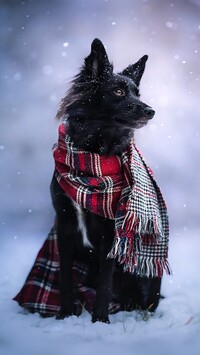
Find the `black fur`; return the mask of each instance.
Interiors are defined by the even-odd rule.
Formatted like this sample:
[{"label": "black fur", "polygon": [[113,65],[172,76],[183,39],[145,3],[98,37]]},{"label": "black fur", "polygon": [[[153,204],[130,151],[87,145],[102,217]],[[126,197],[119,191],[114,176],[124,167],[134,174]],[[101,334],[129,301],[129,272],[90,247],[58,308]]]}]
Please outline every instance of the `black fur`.
[{"label": "black fur", "polygon": [[[114,74],[112,65],[109,61],[105,48],[99,39],[95,39],[92,43],[90,55],[85,58],[84,64],[79,73],[75,78],[69,91],[62,101],[57,116],[58,118],[67,117],[69,128],[68,132],[72,141],[80,148],[109,156],[115,154],[121,155],[134,135],[134,130],[143,126],[153,117],[155,112],[147,105],[140,100],[139,89],[140,80],[143,74],[148,56],[144,56],[136,63],[129,66],[120,73]],[[90,283],[97,291],[96,300],[93,312],[92,321],[109,322],[108,313],[108,306],[113,290],[122,303],[125,309],[132,309],[137,308],[154,310],[158,304],[161,280],[157,278],[153,279],[142,278],[123,273],[121,266],[115,265],[114,278],[113,271],[115,262],[111,259],[107,259],[107,255],[111,247],[114,236],[114,221],[95,215],[88,211],[84,211],[84,218],[88,236],[94,248],[83,246],[81,233],[78,228],[77,211],[71,200],[63,191],[53,176],[51,191],[53,204],[57,214],[58,230],[58,241],[60,260],[60,275],[61,309],[56,319],[62,319],[77,312],[73,309],[72,260],[76,259],[86,262],[91,266]]]}]

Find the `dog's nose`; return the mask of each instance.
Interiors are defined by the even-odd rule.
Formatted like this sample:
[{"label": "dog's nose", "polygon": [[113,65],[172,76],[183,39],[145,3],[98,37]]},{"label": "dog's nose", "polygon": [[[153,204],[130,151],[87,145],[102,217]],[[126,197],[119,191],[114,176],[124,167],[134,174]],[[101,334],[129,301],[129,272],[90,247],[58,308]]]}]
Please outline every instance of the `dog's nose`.
[{"label": "dog's nose", "polygon": [[145,114],[148,119],[152,119],[155,114],[155,112],[151,107],[147,106],[148,107],[145,107],[143,111],[144,111]]}]

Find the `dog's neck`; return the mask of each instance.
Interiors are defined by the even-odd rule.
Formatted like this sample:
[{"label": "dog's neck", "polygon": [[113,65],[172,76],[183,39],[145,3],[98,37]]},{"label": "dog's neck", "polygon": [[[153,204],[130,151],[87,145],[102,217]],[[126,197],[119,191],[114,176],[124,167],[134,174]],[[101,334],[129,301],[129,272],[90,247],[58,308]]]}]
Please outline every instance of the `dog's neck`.
[{"label": "dog's neck", "polygon": [[120,129],[118,127],[114,127],[108,124],[105,119],[100,125],[99,121],[94,119],[83,120],[80,118],[68,117],[68,122],[69,126],[68,130],[68,134],[75,145],[79,148],[90,152],[95,153],[101,154],[109,156],[114,155],[121,155],[127,148],[134,135],[134,130],[128,128]]}]

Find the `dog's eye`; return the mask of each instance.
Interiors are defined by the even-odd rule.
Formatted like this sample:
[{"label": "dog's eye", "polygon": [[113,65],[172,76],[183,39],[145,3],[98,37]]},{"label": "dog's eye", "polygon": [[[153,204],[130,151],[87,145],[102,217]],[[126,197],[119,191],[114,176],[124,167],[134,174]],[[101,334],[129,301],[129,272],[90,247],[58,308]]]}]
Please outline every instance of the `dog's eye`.
[{"label": "dog's eye", "polygon": [[125,96],[126,94],[125,90],[121,89],[122,88],[118,88],[113,91],[116,96]]}]

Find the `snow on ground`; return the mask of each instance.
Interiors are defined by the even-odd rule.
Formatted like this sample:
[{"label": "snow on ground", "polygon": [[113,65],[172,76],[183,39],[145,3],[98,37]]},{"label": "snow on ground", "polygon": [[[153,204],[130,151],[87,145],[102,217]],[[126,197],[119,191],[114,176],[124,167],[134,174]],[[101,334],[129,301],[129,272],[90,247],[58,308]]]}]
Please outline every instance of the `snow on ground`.
[{"label": "snow on ground", "polygon": [[[91,323],[90,316],[86,311],[78,318],[74,316],[61,321],[51,318],[43,319],[37,314],[28,314],[11,299],[19,290],[23,283],[42,241],[34,238],[18,240],[11,243],[6,243],[4,249],[0,252],[1,258],[0,289],[1,287],[0,304],[0,354],[5,355],[40,355],[53,354],[82,355],[109,353],[117,355],[126,354],[144,355],[143,354],[173,355],[178,352],[182,355],[199,355],[200,343],[200,299],[199,295],[200,287],[200,281],[199,277],[200,263],[199,252],[200,244],[197,231],[180,230],[171,237],[170,254],[170,260],[175,275],[163,277],[162,294],[166,297],[160,304],[155,314],[144,321],[138,312],[123,312],[110,316],[111,324]],[[12,254],[12,261],[8,256]]]}]

